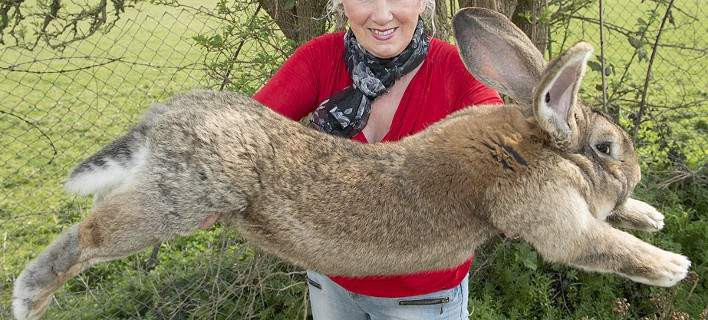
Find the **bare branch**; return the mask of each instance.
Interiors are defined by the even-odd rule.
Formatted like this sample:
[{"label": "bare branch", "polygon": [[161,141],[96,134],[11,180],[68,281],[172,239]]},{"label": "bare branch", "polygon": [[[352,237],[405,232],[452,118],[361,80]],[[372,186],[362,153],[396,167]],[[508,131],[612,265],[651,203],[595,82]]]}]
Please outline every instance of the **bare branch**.
[{"label": "bare branch", "polygon": [[[661,43],[657,45],[661,47],[666,47],[694,51],[704,54],[708,53],[708,48],[692,47],[686,46],[682,44],[668,43]],[[619,33],[627,37],[636,35],[636,32],[618,25],[612,24],[605,21],[603,24],[608,29]],[[600,25],[600,20],[590,17],[575,15],[568,15],[568,18],[586,22],[595,24]],[[652,46],[656,46],[656,42],[647,42],[647,44]]]},{"label": "bare branch", "polygon": [[[40,2],[31,6],[23,0],[0,0],[0,44],[6,44],[5,36],[11,36],[15,41],[15,45],[32,51],[41,41],[51,48],[61,50],[71,43],[88,38],[100,30],[109,30],[120,19],[120,15],[125,12],[127,1],[135,2],[136,0],[110,0],[110,10],[108,0],[100,0],[95,5],[78,4],[79,9],[72,11],[66,8],[76,6],[63,6],[61,0],[52,0],[46,5]],[[27,34],[32,34],[33,39],[27,39]],[[109,18],[109,13],[112,13],[112,19]]]},{"label": "bare branch", "polygon": [[[618,83],[623,84],[629,73],[630,67],[629,69],[630,65],[634,62],[634,60],[637,56],[637,50],[634,50],[632,54],[632,55],[627,63],[623,73]],[[640,41],[644,41],[647,33],[648,28],[645,28],[641,34],[640,39]],[[659,8],[659,4],[657,3],[651,14],[652,18],[656,12],[657,12]],[[609,99],[612,100],[615,94],[615,92],[613,92]]]},{"label": "bare branch", "polygon": [[[224,76],[221,84],[218,91],[223,91],[229,79],[235,63],[234,62],[240,53],[247,39],[242,39],[234,51],[229,59],[229,65]],[[260,11],[262,7],[261,3],[258,3],[257,7],[254,14],[246,25],[250,25],[257,16]]]},{"label": "bare branch", "polygon": [[[130,65],[149,67],[157,69],[174,69],[178,71],[185,70],[205,70],[205,67],[194,67],[203,64],[195,63],[189,64],[182,66],[167,66],[128,60],[121,57],[103,57],[81,56],[71,56],[67,57],[58,57],[43,59],[35,59],[20,63],[12,64],[5,66],[0,66],[0,70],[5,70],[11,72],[16,72],[34,74],[56,74],[67,73],[90,69],[115,63],[122,63]],[[31,65],[42,62],[57,60],[71,60],[74,59],[97,60],[105,60],[103,61],[80,67],[67,69],[38,71],[19,67],[26,65]]]},{"label": "bare branch", "polygon": [[47,140],[53,151],[52,157],[51,158],[47,164],[51,164],[55,158],[57,154],[57,150],[53,142],[49,136],[38,126],[34,123],[26,119],[25,118],[8,111],[0,110],[0,114],[5,114],[12,117],[16,118],[28,124],[35,129]]},{"label": "bare branch", "polygon": [[662,33],[664,29],[665,24],[673,6],[674,0],[670,0],[667,7],[666,11],[662,19],[661,24],[659,28],[649,61],[648,65],[644,84],[642,94],[641,100],[639,106],[639,110],[634,118],[634,125],[632,131],[632,139],[636,144],[638,133],[642,118],[647,109],[646,100],[648,92],[649,82],[652,76],[652,69],[654,61]]},{"label": "bare branch", "polygon": [[[602,108],[604,113],[609,114],[607,104],[607,87],[605,59],[604,22],[604,11],[603,0],[599,0],[600,38],[600,57],[601,71],[602,93]],[[613,114],[615,121],[618,121],[619,117],[619,114]]]}]

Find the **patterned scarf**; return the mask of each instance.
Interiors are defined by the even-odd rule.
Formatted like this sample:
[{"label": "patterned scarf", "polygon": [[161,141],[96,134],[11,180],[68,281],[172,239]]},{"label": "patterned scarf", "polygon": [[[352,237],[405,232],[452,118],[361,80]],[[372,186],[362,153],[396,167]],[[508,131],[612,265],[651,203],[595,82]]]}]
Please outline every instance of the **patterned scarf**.
[{"label": "patterned scarf", "polygon": [[387,59],[375,57],[359,46],[356,38],[350,29],[344,37],[345,47],[345,61],[352,78],[353,85],[349,86],[343,90],[334,94],[328,99],[322,102],[314,112],[309,124],[316,129],[337,136],[350,138],[363,130],[368,120],[373,100],[386,93],[397,80],[420,65],[424,60],[427,54],[429,46],[429,38],[424,31],[423,19],[419,19],[411,41],[405,49],[396,57]]}]

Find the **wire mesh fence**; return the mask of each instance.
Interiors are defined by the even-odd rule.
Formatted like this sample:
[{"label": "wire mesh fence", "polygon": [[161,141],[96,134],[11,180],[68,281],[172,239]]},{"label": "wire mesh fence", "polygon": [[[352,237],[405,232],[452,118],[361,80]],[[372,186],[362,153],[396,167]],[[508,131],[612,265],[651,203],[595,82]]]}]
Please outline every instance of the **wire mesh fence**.
[{"label": "wire mesh fence", "polygon": [[[62,193],[62,179],[74,163],[83,156],[95,150],[128,127],[151,102],[175,92],[183,91],[204,83],[206,78],[200,60],[201,54],[193,42],[189,41],[189,34],[208,30],[209,26],[187,9],[164,10],[146,5],[141,5],[104,34],[98,34],[70,44],[60,51],[41,45],[29,50],[16,46],[4,46],[0,51],[2,82],[0,92],[2,119],[0,123],[1,136],[2,190],[0,194],[0,221],[3,225],[3,238],[18,239],[15,233],[33,229],[49,220],[64,222],[69,211],[61,209],[76,200]],[[3,257],[17,253],[20,244],[13,240],[11,244],[4,243]],[[11,263],[3,263],[3,275],[7,282]]]},{"label": "wire mesh fence", "polygon": [[[14,44],[8,36],[0,50],[0,183],[1,298],[0,317],[10,317],[4,301],[9,301],[12,282],[26,262],[61,229],[79,220],[87,210],[90,199],[72,196],[62,192],[62,181],[72,166],[127,129],[151,103],[163,100],[173,94],[203,87],[251,92],[267,78],[290,51],[277,47],[285,41],[272,24],[249,37],[235,38],[224,29],[240,27],[247,32],[250,23],[268,18],[256,2],[234,1],[238,6],[223,1],[206,3],[197,1],[176,3],[134,2],[111,27],[56,49],[39,41],[33,48]],[[618,118],[623,125],[636,135],[643,144],[647,162],[662,157],[675,157],[689,165],[705,166],[707,121],[706,62],[708,25],[702,0],[680,1],[565,1],[548,1],[548,16],[527,18],[551,23],[546,55],[551,57],[581,39],[594,43],[597,57],[590,62],[589,80],[585,81],[584,96]],[[270,270],[281,277],[276,291],[299,297],[305,292],[298,271],[281,266]],[[103,269],[82,278],[57,301],[73,301],[71,296],[99,290],[110,291],[99,283]],[[238,240],[221,237],[212,253],[222,254],[230,244],[239,244]],[[236,298],[235,284],[210,282],[212,290],[221,289]],[[226,53],[211,50],[218,41],[234,49]],[[179,314],[180,307],[173,307],[157,318],[171,318]],[[166,250],[185,251],[189,244],[176,242]],[[251,282],[253,290],[263,290],[264,282]],[[110,313],[115,317],[142,317],[122,314],[121,310]],[[199,239],[216,239],[212,233],[198,235]],[[243,281],[241,273],[223,279]],[[125,263],[120,270],[132,269],[135,263]],[[240,252],[236,257],[253,256],[253,252]],[[602,47],[600,39],[600,24],[604,25]],[[184,285],[170,283],[175,292]],[[221,310],[221,317],[237,315]],[[245,303],[256,309],[254,300]],[[247,317],[258,317],[255,310]],[[305,304],[301,302],[293,308],[302,308]],[[263,55],[278,50],[277,55]],[[604,16],[599,15],[601,2]],[[108,301],[97,299],[93,303]]]},{"label": "wire mesh fence", "polygon": [[567,14],[570,23],[558,24],[559,29],[552,33],[559,44],[566,42],[567,34],[574,34],[595,44],[597,58],[590,62],[592,87],[586,88],[598,106],[603,104],[601,92],[601,64],[600,53],[604,53],[607,110],[617,118],[626,120],[628,129],[641,143],[656,143],[655,139],[638,139],[639,129],[655,129],[665,134],[671,134],[673,129],[660,129],[663,125],[674,124],[675,128],[697,128],[702,135],[693,141],[697,146],[689,152],[701,156],[705,155],[705,129],[701,127],[706,119],[706,81],[701,75],[706,71],[706,39],[703,35],[708,28],[705,23],[705,13],[700,3],[688,1],[680,2],[624,2],[604,1],[603,16],[604,43],[600,47],[599,8],[596,4],[587,11]]},{"label": "wire mesh fence", "polygon": [[[3,106],[3,185],[6,189],[0,199],[5,209],[28,213],[39,210],[51,210],[46,201],[62,192],[49,186],[57,172],[66,172],[68,165],[77,160],[72,151],[82,152],[97,148],[99,141],[105,141],[134,121],[138,113],[154,99],[204,83],[205,77],[195,45],[183,37],[183,32],[198,32],[208,27],[185,9],[161,12],[143,11],[123,20],[107,34],[90,38],[70,45],[61,52],[40,46],[32,51],[9,47],[3,48],[1,54],[3,78],[2,92]],[[14,188],[31,183],[30,189],[19,190],[24,196],[15,192]],[[50,188],[37,188],[43,184]]]}]

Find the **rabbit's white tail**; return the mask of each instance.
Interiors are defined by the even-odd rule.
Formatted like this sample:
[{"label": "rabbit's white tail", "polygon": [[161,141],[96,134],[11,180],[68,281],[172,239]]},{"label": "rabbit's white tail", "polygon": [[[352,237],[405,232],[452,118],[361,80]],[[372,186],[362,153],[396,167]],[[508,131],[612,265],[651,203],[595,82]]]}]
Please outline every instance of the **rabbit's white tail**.
[{"label": "rabbit's white tail", "polygon": [[65,183],[65,188],[70,192],[85,195],[102,193],[112,189],[132,178],[144,166],[149,150],[147,143],[147,134],[153,126],[156,118],[167,111],[167,106],[156,104],[147,112],[141,122],[133,128],[126,134],[110,143],[93,155],[76,166]]},{"label": "rabbit's white tail", "polygon": [[142,167],[145,161],[147,153],[147,148],[144,144],[136,150],[130,150],[130,153],[117,156],[114,154],[109,154],[103,150],[93,156],[80,164],[72,173],[66,182],[65,187],[68,191],[82,195],[96,194],[104,191],[112,189],[131,177]]}]

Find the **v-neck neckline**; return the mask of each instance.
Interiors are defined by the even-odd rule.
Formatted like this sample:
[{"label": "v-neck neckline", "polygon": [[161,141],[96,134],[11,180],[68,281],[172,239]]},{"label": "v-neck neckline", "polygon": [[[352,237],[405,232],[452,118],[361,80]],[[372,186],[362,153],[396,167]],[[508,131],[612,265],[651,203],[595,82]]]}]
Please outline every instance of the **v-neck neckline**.
[{"label": "v-neck neckline", "polygon": [[[388,130],[383,136],[380,141],[374,142],[372,143],[386,142],[394,130],[394,124],[396,124],[396,129],[400,128],[400,121],[401,113],[403,112],[401,106],[406,100],[410,94],[410,89],[412,85],[420,75],[422,70],[426,67],[427,59],[425,59],[421,64],[415,71],[415,73],[407,85],[400,99],[392,117],[389,126]],[[361,141],[365,143],[371,143],[368,139],[364,133],[364,129],[356,135],[361,135]]]}]

